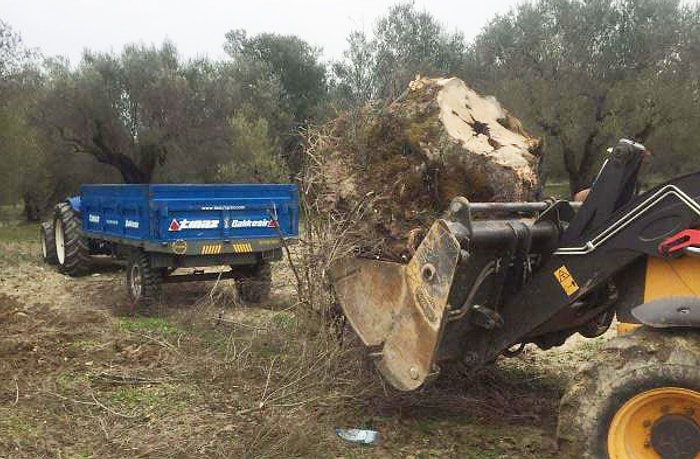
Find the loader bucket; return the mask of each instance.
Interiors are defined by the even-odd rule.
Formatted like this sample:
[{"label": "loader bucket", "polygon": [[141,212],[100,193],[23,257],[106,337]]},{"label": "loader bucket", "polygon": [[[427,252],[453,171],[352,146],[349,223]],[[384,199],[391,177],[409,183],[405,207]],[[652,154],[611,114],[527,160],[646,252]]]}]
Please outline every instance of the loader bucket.
[{"label": "loader bucket", "polygon": [[413,257],[407,265],[397,263],[351,258],[338,261],[331,268],[330,273],[336,295],[348,320],[366,346],[381,347],[381,352],[376,353],[378,369],[387,381],[399,390],[409,391],[418,388],[434,370],[434,359],[442,335],[449,292],[460,255],[460,246],[443,221],[439,219],[432,227]]}]

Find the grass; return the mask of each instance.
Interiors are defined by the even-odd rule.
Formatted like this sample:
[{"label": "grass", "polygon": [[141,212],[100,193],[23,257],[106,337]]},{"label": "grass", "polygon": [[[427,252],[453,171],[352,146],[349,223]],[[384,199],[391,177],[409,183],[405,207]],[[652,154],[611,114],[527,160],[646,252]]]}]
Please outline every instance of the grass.
[{"label": "grass", "polygon": [[23,223],[19,225],[0,226],[0,241],[13,243],[20,242],[33,242],[39,240],[39,229],[40,225],[37,223]]},{"label": "grass", "polygon": [[273,318],[276,324],[284,330],[289,331],[294,330],[298,324],[297,318],[292,314],[276,314]]},{"label": "grass", "polygon": [[30,242],[38,241],[39,227],[39,223],[27,223],[24,219],[21,206],[6,206],[0,206],[0,242]]},{"label": "grass", "polygon": [[[399,393],[384,386],[349,331],[339,340],[322,328],[320,333],[310,333],[306,317],[293,308],[296,298],[277,299],[284,311],[270,311],[234,305],[223,296],[220,303],[210,301],[206,286],[173,286],[178,289],[193,289],[185,298],[205,298],[183,305],[172,299],[145,317],[111,317],[103,312],[110,307],[102,282],[65,282],[59,274],[39,268],[35,238],[20,244],[0,241],[0,247],[24,247],[16,253],[21,269],[7,271],[6,278],[14,296],[16,285],[23,285],[27,294],[0,311],[3,315],[5,348],[0,347],[0,371],[11,384],[0,383],[0,457],[159,457],[315,458],[320,457],[370,458],[403,457],[426,458],[549,459],[555,456],[548,445],[558,388],[547,371],[500,365],[482,378],[451,375],[422,391],[409,394]],[[379,428],[383,438],[381,446],[366,448],[346,443],[335,436],[335,427]],[[51,301],[39,315],[34,308],[36,290],[50,294]],[[212,319],[224,304],[231,323],[217,323]],[[17,379],[18,404],[13,405],[16,390],[12,377]],[[12,315],[22,309],[24,316]]]},{"label": "grass", "polygon": [[89,380],[88,374],[82,371],[69,370],[71,371],[64,372],[55,377],[56,387],[62,390],[76,390],[87,385]]},{"label": "grass", "polygon": [[0,206],[0,226],[7,224],[15,224],[19,221],[23,220],[23,205],[12,205],[5,204]]},{"label": "grass", "polygon": [[127,318],[119,318],[117,321],[117,326],[120,330],[135,333],[154,333],[166,338],[173,337],[184,334],[186,332],[165,318],[155,317],[129,317]]},{"label": "grass", "polygon": [[108,401],[116,407],[125,412],[148,411],[150,412],[161,409],[167,405],[167,400],[172,391],[170,387],[166,385],[157,385],[150,387],[123,387],[119,388],[109,396]]},{"label": "grass", "polygon": [[17,438],[32,436],[36,435],[36,429],[33,423],[22,417],[12,414],[4,416],[0,416],[0,431],[5,432],[6,436]]},{"label": "grass", "polygon": [[597,337],[597,338],[585,340],[581,345],[579,350],[586,360],[594,357],[600,350],[607,341],[604,337]]},{"label": "grass", "polygon": [[0,263],[4,263],[10,265],[15,265],[20,263],[29,257],[39,256],[40,249],[38,245],[40,224],[36,223],[27,223],[22,220],[21,207],[15,206],[0,206],[0,243],[4,243],[5,246],[0,249]]}]

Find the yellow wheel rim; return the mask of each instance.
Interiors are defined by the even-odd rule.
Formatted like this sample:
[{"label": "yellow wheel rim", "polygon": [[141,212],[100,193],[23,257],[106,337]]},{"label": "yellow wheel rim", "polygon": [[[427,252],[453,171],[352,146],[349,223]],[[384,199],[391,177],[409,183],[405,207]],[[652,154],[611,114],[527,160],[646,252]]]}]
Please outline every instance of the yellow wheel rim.
[{"label": "yellow wheel rim", "polygon": [[[607,445],[610,459],[663,459],[669,445],[668,439],[660,442],[652,437],[661,431],[663,423],[676,422],[675,427],[680,422],[682,429],[674,427],[665,429],[666,433],[684,431],[697,432],[700,427],[700,393],[689,389],[672,387],[664,387],[643,392],[635,396],[622,405],[613,418],[608,433]],[[688,441],[695,442],[696,440],[686,440],[687,435],[679,437],[678,433],[671,433],[672,439],[671,443],[678,442],[670,448],[688,448]],[[700,459],[700,453],[696,450],[695,454],[689,453],[682,459]],[[666,446],[658,446],[661,442]]]},{"label": "yellow wheel rim", "polygon": [[617,335],[620,336],[632,333],[633,332],[642,327],[642,325],[641,324],[637,324],[620,322],[617,326]]}]

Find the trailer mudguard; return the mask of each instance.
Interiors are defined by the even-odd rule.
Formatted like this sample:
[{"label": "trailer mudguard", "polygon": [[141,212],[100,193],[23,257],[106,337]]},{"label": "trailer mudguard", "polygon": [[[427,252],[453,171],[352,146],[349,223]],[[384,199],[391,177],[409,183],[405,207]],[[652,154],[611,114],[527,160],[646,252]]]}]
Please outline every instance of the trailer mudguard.
[{"label": "trailer mudguard", "polygon": [[76,212],[79,213],[81,212],[81,200],[80,196],[72,196],[74,197],[69,197],[67,200],[72,209]]}]

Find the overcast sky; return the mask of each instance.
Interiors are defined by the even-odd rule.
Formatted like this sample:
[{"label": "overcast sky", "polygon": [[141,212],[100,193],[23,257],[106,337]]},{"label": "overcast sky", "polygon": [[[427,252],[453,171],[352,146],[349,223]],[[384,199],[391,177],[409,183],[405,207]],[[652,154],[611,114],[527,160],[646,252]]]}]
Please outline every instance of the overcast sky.
[{"label": "overcast sky", "polygon": [[[385,14],[399,0],[248,0],[0,0],[0,18],[22,35],[27,46],[40,48],[46,56],[59,55],[67,56],[74,65],[78,62],[84,48],[103,51],[119,51],[125,43],[161,44],[166,38],[174,42],[184,57],[207,56],[215,59],[223,56],[224,34],[229,30],[243,28],[251,35],[263,32],[297,35],[312,44],[323,48],[324,59],[339,58],[346,46],[346,38],[352,30],[364,30],[370,32],[377,18]],[[497,13],[506,13],[519,0],[415,0],[417,10],[426,10],[451,30],[461,30],[469,40],[476,35],[484,24]]]}]

